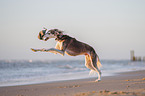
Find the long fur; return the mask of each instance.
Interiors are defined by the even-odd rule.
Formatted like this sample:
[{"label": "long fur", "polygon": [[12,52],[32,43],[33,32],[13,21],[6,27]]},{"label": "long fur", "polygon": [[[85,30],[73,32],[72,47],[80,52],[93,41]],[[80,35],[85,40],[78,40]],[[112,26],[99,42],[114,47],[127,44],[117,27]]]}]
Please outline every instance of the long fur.
[{"label": "long fur", "polygon": [[[98,57],[97,58],[97,66],[100,70],[100,67],[102,67],[102,65]],[[90,70],[89,75],[96,75],[98,73],[94,70]]]},{"label": "long fur", "polygon": [[100,67],[102,67],[102,65],[98,57],[97,58],[97,66],[100,70]]}]

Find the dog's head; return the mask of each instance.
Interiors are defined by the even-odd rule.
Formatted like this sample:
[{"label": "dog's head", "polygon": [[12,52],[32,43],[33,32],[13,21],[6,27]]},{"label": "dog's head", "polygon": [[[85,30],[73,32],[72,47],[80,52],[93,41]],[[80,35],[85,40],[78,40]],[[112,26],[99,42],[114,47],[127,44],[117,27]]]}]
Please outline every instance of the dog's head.
[{"label": "dog's head", "polygon": [[45,30],[40,31],[38,37],[41,41],[42,40],[46,41],[51,38],[57,38],[58,36],[62,36],[63,35],[62,31],[61,31],[57,29],[52,29],[47,31],[46,27]]},{"label": "dog's head", "polygon": [[47,30],[48,29],[43,29],[45,30],[40,31],[38,37],[38,39],[43,40],[45,40],[43,38]]}]

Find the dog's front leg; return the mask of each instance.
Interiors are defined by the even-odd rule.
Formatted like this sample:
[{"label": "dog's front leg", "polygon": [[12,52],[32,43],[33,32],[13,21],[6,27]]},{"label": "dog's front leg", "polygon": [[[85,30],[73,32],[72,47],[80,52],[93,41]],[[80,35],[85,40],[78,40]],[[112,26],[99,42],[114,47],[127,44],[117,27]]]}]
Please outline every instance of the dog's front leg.
[{"label": "dog's front leg", "polygon": [[44,49],[35,49],[31,48],[32,51],[37,52],[37,51],[44,52],[48,52],[50,50],[46,49],[42,48]]},{"label": "dog's front leg", "polygon": [[65,52],[63,50],[55,49],[56,48],[44,49],[45,48],[41,49],[35,49],[31,48],[31,50],[35,52],[40,51],[41,52],[45,52],[58,53],[62,55],[63,57]]},{"label": "dog's front leg", "polygon": [[49,48],[51,49],[44,49],[43,52],[46,52],[57,53],[61,54],[63,57],[65,52],[62,50],[57,49],[53,48]]},{"label": "dog's front leg", "polygon": [[31,48],[31,50],[35,52],[40,51],[41,52],[45,52],[58,53],[62,55],[63,57],[65,52],[63,50],[55,49],[56,48],[44,49],[45,48],[41,49],[35,49]]},{"label": "dog's front leg", "polygon": [[31,50],[35,52],[40,51],[46,50],[44,49],[35,49],[31,48]]}]

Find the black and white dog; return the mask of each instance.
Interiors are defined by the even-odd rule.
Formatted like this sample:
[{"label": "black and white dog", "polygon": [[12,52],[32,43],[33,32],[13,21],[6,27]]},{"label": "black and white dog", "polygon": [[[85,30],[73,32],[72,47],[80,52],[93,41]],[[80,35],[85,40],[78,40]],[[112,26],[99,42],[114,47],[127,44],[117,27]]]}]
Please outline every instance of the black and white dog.
[{"label": "black and white dog", "polygon": [[64,35],[62,31],[57,29],[52,29],[47,31],[46,27],[45,30],[40,31],[38,37],[41,41],[42,40],[46,41],[51,38],[55,38],[55,39],[57,42],[56,46],[54,47],[56,48],[44,49],[30,49],[35,52],[37,51],[46,52],[51,52],[56,54],[58,53],[62,55],[64,55],[66,53],[67,55],[74,56],[81,55],[85,55],[85,66],[90,69],[91,69],[90,73],[94,72],[94,71],[98,73],[98,79],[95,81],[100,81],[101,79],[101,73],[100,68],[101,64],[98,56],[93,48],[87,44],[84,43],[79,41],[74,38],[71,37],[67,35]]}]

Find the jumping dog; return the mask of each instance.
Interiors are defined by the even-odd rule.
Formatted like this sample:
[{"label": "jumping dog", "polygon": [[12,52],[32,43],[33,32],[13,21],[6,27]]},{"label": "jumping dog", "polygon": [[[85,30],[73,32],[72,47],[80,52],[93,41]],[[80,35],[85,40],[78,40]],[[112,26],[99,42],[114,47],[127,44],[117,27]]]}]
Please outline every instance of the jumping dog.
[{"label": "jumping dog", "polygon": [[31,47],[31,50],[35,52],[39,51],[44,52],[49,52],[57,54],[58,53],[62,55],[63,57],[66,52],[67,55],[74,56],[81,55],[85,55],[85,66],[90,69],[91,69],[90,73],[94,72],[94,71],[98,73],[98,80],[97,78],[96,83],[97,81],[101,81],[101,73],[100,68],[101,64],[98,56],[93,48],[94,47],[89,46],[89,45],[79,41],[74,38],[70,37],[71,36],[65,35],[64,36],[63,31],[56,29],[51,29],[47,31],[46,27],[45,29],[39,32],[38,38],[41,40],[47,41],[47,40],[51,38],[55,38],[55,39],[57,42],[56,46],[54,47],[56,48],[44,49],[32,49]]}]

